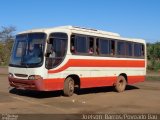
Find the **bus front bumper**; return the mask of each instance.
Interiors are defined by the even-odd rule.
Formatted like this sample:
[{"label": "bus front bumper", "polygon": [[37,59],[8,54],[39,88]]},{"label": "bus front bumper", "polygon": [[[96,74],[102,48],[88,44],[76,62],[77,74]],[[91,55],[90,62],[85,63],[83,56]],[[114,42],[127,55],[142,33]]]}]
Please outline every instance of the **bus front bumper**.
[{"label": "bus front bumper", "polygon": [[14,87],[18,89],[24,89],[28,90],[26,89],[30,90],[43,91],[45,91],[44,82],[43,84],[44,80],[43,79],[33,80],[22,79],[12,78],[8,78],[10,86]]},{"label": "bus front bumper", "polygon": [[35,80],[21,79],[16,78],[12,78],[8,77],[9,82],[10,86],[14,87],[18,89],[30,90],[43,91],[50,91],[63,90],[64,85],[64,81],[63,77],[61,80],[61,78],[49,79],[43,79],[43,78]]}]

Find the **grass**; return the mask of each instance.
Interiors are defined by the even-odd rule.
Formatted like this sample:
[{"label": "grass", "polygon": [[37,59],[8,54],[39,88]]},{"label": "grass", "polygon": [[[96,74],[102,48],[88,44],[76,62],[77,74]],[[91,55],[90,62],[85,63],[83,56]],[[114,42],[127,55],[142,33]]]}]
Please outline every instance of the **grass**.
[{"label": "grass", "polygon": [[160,71],[148,70],[147,69],[147,73],[146,80],[160,80]]},{"label": "grass", "polygon": [[156,81],[160,80],[160,76],[146,76],[146,80],[156,80]]}]

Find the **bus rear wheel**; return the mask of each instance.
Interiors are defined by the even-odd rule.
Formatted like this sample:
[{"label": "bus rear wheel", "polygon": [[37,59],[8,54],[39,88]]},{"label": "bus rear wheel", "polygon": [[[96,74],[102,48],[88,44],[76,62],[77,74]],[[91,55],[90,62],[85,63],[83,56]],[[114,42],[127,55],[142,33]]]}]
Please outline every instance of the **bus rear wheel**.
[{"label": "bus rear wheel", "polygon": [[126,80],[124,76],[120,75],[120,77],[119,75],[115,84],[115,90],[118,92],[123,92],[125,89],[127,84]]},{"label": "bus rear wheel", "polygon": [[64,90],[63,91],[65,96],[72,96],[74,92],[74,86],[75,88],[74,80],[70,77],[69,77],[65,80],[64,85]]}]

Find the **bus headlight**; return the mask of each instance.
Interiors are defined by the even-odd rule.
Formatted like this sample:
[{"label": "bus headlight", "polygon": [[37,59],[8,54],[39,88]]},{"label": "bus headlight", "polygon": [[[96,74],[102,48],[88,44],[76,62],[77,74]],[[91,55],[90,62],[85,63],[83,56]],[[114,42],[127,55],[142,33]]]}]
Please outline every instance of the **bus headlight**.
[{"label": "bus headlight", "polygon": [[28,80],[35,80],[44,79],[39,75],[30,75],[28,78]]},{"label": "bus headlight", "polygon": [[13,78],[14,77],[12,73],[9,73],[8,76],[8,78]]}]

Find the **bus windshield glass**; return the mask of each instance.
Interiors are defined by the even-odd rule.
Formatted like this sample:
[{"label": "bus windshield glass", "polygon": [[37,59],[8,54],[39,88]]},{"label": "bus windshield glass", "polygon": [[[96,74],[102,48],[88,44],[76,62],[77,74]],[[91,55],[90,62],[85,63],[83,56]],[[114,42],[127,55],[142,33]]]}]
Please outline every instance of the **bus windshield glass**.
[{"label": "bus windshield glass", "polygon": [[43,58],[44,50],[46,35],[45,33],[31,33],[27,34],[21,34],[16,36],[16,37],[12,51],[10,62],[10,66],[23,67],[40,67],[43,63]]}]

